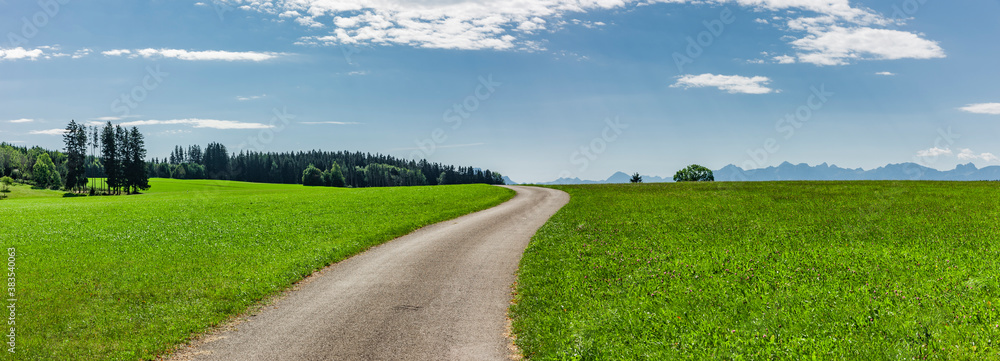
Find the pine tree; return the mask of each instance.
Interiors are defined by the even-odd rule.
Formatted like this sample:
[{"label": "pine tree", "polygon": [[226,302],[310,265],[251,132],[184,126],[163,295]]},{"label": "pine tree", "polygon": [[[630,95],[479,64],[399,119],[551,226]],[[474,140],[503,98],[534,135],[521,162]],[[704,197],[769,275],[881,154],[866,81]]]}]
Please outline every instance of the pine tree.
[{"label": "pine tree", "polygon": [[65,188],[69,190],[79,190],[85,188],[87,184],[86,167],[87,132],[85,127],[76,123],[75,120],[71,120],[66,129],[67,131],[64,135],[64,140],[66,145],[67,163],[66,161],[67,175],[65,182]]},{"label": "pine tree", "polygon": [[148,181],[148,172],[145,160],[146,153],[143,136],[136,127],[133,127],[127,136],[128,162],[126,173],[127,187],[130,187],[129,193],[136,193],[150,188]]},{"label": "pine tree", "polygon": [[101,161],[104,165],[105,179],[105,183],[109,194],[118,187],[120,180],[118,176],[120,164],[119,153],[115,136],[115,129],[109,120],[101,132]]}]

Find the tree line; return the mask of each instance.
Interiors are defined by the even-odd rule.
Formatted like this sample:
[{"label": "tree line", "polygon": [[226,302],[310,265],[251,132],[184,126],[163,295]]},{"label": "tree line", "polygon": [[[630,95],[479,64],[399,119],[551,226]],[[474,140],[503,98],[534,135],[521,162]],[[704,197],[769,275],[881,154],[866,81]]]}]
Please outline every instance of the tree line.
[{"label": "tree line", "polygon": [[504,184],[503,177],[500,173],[469,166],[454,166],[420,160],[406,160],[386,155],[346,151],[270,152],[242,151],[230,154],[223,144],[212,142],[204,148],[198,145],[183,147],[177,145],[167,157],[147,159],[143,134],[135,127],[128,129],[109,122],[102,127],[88,127],[71,120],[64,134],[65,152],[47,150],[40,147],[22,147],[0,142],[0,177],[8,176],[17,182],[29,182],[41,187],[81,192],[89,191],[93,194],[132,194],[149,188],[148,178],[213,179],[268,183],[300,184],[342,187],[381,187],[484,183],[489,184]]},{"label": "tree line", "polygon": [[[115,195],[136,193],[149,188],[144,136],[135,126],[130,129],[108,123],[102,128],[85,126],[72,120],[67,126],[63,136],[65,147],[64,152],[46,150],[40,147],[20,147],[5,143],[0,143],[0,176],[5,176],[22,183],[30,183],[40,187],[78,192],[85,192]],[[101,182],[90,182],[90,178],[102,178]]]},{"label": "tree line", "polygon": [[250,151],[228,154],[225,145],[210,142],[204,149],[197,145],[175,147],[168,157],[152,159],[150,167],[150,177],[185,179],[216,179],[268,183],[298,184],[355,187],[371,187],[482,183],[489,184],[503,184],[503,176],[499,173],[472,167],[458,167],[429,162],[425,160],[416,161],[399,159],[388,155],[344,151],[336,152],[315,150],[304,152],[269,153]]}]

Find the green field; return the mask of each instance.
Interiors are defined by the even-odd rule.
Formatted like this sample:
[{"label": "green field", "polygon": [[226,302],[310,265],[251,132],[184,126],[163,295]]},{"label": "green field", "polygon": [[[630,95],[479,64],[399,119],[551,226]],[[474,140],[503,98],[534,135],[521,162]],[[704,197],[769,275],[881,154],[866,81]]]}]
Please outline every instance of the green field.
[{"label": "green field", "polygon": [[[151,189],[143,195],[61,198],[63,192],[43,191],[48,197],[13,197],[0,201],[0,217],[3,221],[2,249],[16,248],[16,360],[131,360],[152,358],[189,339],[192,334],[208,329],[287,287],[317,269],[425,225],[452,218],[501,203],[513,196],[512,190],[482,185],[351,189],[213,181],[188,181],[153,179]],[[19,187],[11,194],[26,190]]]},{"label": "green field", "polygon": [[[62,191],[51,190],[26,184],[12,184],[9,188],[10,192],[2,193],[6,195],[6,199],[0,201],[1,202],[8,200],[23,198],[35,198],[58,197],[62,197],[66,193]],[[4,204],[0,203],[0,207]]]},{"label": "green field", "polygon": [[766,183],[735,183],[562,186],[573,198],[535,235],[521,263],[515,304],[511,309],[518,346],[531,360],[566,359],[595,360],[644,359],[813,360],[1000,359],[1000,278],[1000,182],[774,182]]}]

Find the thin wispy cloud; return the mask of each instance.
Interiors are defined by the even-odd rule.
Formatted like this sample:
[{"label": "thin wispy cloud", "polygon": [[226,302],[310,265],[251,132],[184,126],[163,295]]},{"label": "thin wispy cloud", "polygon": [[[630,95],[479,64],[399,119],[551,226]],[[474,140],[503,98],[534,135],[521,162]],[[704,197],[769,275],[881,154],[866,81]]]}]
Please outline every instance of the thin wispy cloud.
[{"label": "thin wispy cloud", "polygon": [[670,86],[676,88],[691,88],[714,87],[732,94],[767,94],[776,91],[766,86],[771,81],[769,78],[761,76],[747,77],[736,75],[727,75],[701,74],[699,75],[686,75],[678,77],[676,83]]},{"label": "thin wispy cloud", "polygon": [[1000,115],[1000,103],[980,103],[978,104],[971,104],[964,107],[958,108],[961,110],[966,112],[979,114]]},{"label": "thin wispy cloud", "polygon": [[896,74],[891,72],[885,71],[881,71],[883,72],[879,72],[875,73],[876,75],[885,76],[895,76]]},{"label": "thin wispy cloud", "polygon": [[356,125],[361,124],[363,123],[355,122],[351,122],[329,121],[320,121],[318,122],[299,122],[299,124],[310,125],[321,125],[325,124],[332,125]]},{"label": "thin wispy cloud", "polygon": [[238,96],[235,98],[239,101],[248,101],[261,99],[266,97],[267,95],[265,94],[261,94],[263,95],[247,96]]},{"label": "thin wispy cloud", "polygon": [[[456,144],[454,145],[440,145],[435,148],[457,148],[477,146],[488,144],[483,142],[479,143]],[[412,147],[408,148],[400,148],[392,149],[389,151],[400,151],[421,150],[425,148],[418,147]]]},{"label": "thin wispy cloud", "polygon": [[61,135],[67,132],[65,129],[50,129],[46,130],[35,130],[29,131],[29,134],[36,135]]},{"label": "thin wispy cloud", "polygon": [[949,155],[953,154],[952,150],[945,148],[933,147],[925,150],[921,150],[917,152],[917,156],[922,158],[931,157],[936,157],[944,155]]},{"label": "thin wispy cloud", "polygon": [[36,119],[25,118],[21,118],[23,119],[17,119],[7,121],[10,123],[23,123],[34,122],[35,120]]},{"label": "thin wispy cloud", "polygon": [[187,119],[161,120],[141,120],[121,123],[120,125],[129,127],[134,126],[157,125],[189,125],[195,128],[206,128],[227,130],[244,129],[261,129],[272,128],[275,126],[260,123],[244,122],[225,120],[189,118]]},{"label": "thin wispy cloud", "polygon": [[99,121],[117,121],[122,119],[125,117],[115,116],[104,116],[102,117],[92,118],[92,120]]},{"label": "thin wispy cloud", "polygon": [[127,56],[131,58],[138,58],[153,59],[162,58],[192,61],[245,61],[260,62],[278,58],[288,54],[272,52],[257,52],[253,51],[239,52],[220,50],[195,51],[180,49],[161,49],[147,48],[134,50],[124,49],[118,49],[101,52],[107,56]]}]

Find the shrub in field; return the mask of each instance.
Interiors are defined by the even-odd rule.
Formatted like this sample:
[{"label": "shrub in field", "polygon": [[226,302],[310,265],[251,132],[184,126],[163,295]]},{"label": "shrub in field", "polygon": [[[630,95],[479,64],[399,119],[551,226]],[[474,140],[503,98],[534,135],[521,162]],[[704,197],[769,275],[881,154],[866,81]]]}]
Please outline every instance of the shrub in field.
[{"label": "shrub in field", "polygon": [[308,186],[324,186],[325,184],[323,174],[321,170],[310,164],[303,172],[302,181],[303,185]]},{"label": "shrub in field", "polygon": [[676,182],[687,182],[710,181],[714,181],[714,176],[712,171],[704,166],[696,165],[691,165],[675,173],[673,180]]}]

